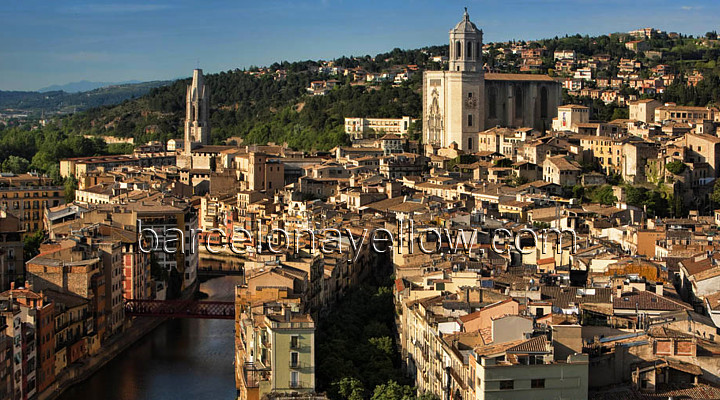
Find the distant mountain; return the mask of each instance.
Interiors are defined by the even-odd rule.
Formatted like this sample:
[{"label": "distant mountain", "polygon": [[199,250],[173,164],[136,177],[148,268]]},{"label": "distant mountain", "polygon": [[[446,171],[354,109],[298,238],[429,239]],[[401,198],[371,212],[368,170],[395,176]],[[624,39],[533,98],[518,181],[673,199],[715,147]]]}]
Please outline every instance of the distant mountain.
[{"label": "distant mountain", "polygon": [[87,91],[72,93],[60,90],[42,92],[20,91],[0,91],[0,111],[12,109],[38,114],[44,112],[49,114],[74,112],[102,106],[110,106],[119,104],[126,100],[141,97],[153,89],[170,84],[174,81],[153,81],[149,82],[114,84],[110,86],[105,86]]},{"label": "distant mountain", "polygon": [[45,93],[43,92],[62,91],[69,93],[76,93],[88,91],[109,86],[141,83],[141,81],[134,80],[121,82],[95,82],[84,80],[81,81],[68,83],[63,85],[52,85],[39,89],[38,92]]}]

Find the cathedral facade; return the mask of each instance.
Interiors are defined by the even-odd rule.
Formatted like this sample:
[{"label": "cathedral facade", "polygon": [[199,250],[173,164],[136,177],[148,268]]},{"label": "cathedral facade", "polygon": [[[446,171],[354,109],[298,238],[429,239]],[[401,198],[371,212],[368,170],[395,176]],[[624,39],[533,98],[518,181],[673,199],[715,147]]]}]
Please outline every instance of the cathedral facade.
[{"label": "cathedral facade", "polygon": [[495,126],[528,127],[540,130],[550,129],[552,120],[562,99],[560,83],[546,75],[486,73],[483,69],[482,38],[483,34],[470,20],[466,9],[462,20],[450,32],[449,68],[445,71],[425,71],[423,77],[423,143],[443,147],[456,143],[461,150],[473,152],[478,150],[478,132]]}]

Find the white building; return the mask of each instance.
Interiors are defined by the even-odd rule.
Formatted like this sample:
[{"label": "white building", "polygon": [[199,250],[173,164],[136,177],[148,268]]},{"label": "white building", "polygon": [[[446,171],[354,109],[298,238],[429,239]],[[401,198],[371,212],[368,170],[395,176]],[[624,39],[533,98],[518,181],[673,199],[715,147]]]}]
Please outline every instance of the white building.
[{"label": "white building", "polygon": [[345,133],[351,136],[352,139],[363,139],[367,133],[378,133],[395,134],[403,137],[407,136],[411,124],[414,120],[408,116],[398,118],[345,118]]},{"label": "white building", "polygon": [[578,124],[587,123],[589,122],[589,107],[578,105],[566,105],[558,107],[558,117],[552,120],[552,129],[556,131],[568,131],[572,130],[572,127]]}]

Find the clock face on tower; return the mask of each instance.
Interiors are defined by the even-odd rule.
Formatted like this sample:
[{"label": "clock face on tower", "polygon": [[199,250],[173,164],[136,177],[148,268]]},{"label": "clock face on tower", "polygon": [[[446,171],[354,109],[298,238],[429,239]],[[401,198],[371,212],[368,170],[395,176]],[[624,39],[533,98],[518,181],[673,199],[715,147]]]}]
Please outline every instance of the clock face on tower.
[{"label": "clock face on tower", "polygon": [[469,98],[467,98],[465,103],[467,108],[476,108],[477,106],[477,99],[473,97]]}]

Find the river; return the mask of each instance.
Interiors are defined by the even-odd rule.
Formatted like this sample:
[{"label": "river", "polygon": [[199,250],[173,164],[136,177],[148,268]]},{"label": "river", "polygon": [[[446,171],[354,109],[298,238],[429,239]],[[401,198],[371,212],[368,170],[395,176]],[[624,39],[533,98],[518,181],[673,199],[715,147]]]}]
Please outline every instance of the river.
[{"label": "river", "polygon": [[[61,396],[61,400],[138,400],[149,399],[155,400],[200,399],[234,399],[236,395],[234,376],[234,328],[232,320],[193,319],[174,319],[164,323],[107,364],[87,380],[69,389]],[[232,301],[235,286],[243,278],[234,276],[227,276],[209,280],[201,284],[200,290],[210,296],[209,300]]]}]

